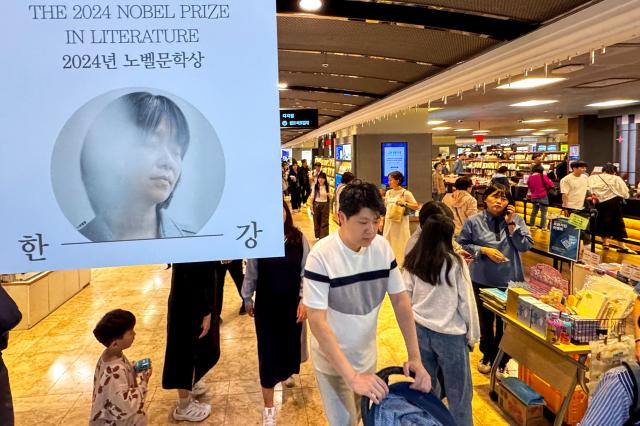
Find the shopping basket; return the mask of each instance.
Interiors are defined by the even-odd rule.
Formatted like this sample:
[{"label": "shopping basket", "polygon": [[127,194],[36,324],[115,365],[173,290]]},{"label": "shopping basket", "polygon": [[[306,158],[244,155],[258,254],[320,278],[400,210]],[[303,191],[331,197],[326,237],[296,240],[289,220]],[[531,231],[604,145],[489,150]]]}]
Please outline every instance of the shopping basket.
[{"label": "shopping basket", "polygon": [[[430,393],[424,393],[410,388],[411,382],[404,381],[389,385],[389,395],[378,405],[372,404],[369,398],[365,397],[361,398],[361,412],[364,426],[384,426],[409,424],[417,426],[456,426],[454,420],[445,405],[435,396]],[[376,374],[388,384],[390,375],[404,375],[403,369],[399,367],[387,367]]]}]

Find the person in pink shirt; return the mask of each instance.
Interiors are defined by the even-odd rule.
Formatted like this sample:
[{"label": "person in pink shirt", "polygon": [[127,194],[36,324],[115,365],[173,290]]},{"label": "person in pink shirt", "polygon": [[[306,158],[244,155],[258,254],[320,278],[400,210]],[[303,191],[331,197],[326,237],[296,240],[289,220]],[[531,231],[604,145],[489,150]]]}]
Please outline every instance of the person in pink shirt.
[{"label": "person in pink shirt", "polygon": [[529,226],[534,228],[538,211],[541,212],[540,228],[545,230],[547,210],[549,204],[548,193],[549,189],[554,188],[554,184],[544,173],[543,165],[535,165],[531,168],[533,173],[529,178],[527,183],[529,190],[533,207],[530,217]]}]

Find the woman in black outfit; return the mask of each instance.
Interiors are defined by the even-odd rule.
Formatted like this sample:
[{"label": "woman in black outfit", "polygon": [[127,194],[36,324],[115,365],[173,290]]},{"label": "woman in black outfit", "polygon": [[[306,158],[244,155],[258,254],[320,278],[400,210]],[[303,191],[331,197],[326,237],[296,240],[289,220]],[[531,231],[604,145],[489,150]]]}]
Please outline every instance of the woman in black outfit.
[{"label": "woman in black outfit", "polygon": [[294,212],[298,212],[300,208],[301,204],[301,195],[302,187],[301,187],[299,167],[296,161],[291,166],[289,170],[288,179],[288,187],[289,193],[291,197],[291,205]]},{"label": "woman in black outfit", "polygon": [[220,355],[219,322],[216,316],[212,322],[212,312],[216,311],[215,290],[216,262],[173,263],[170,295],[168,300],[167,337],[162,383],[163,389],[177,389],[180,402],[172,414],[175,420],[201,421],[210,415],[211,405],[197,402],[192,397],[206,393],[206,386],[199,380],[218,362]]},{"label": "woman in black outfit", "polygon": [[[291,376],[299,373],[301,360],[301,338],[303,322],[306,318],[306,310],[301,301],[302,283],[302,276],[309,246],[301,231],[295,227],[287,204],[283,202],[284,235],[285,256],[277,258],[248,259],[242,291],[247,313],[255,318],[259,364],[260,379],[265,407],[263,413],[264,424],[275,424],[274,386],[283,381],[288,387],[293,384]],[[255,307],[251,296],[256,292]]]}]

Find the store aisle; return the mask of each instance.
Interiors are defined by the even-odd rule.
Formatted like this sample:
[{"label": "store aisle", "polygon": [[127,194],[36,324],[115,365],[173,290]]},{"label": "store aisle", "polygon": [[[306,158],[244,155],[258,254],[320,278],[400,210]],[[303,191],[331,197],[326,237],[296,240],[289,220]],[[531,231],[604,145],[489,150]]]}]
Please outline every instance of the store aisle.
[{"label": "store aisle", "polygon": [[[91,284],[76,296],[30,330],[11,332],[9,348],[4,355],[11,376],[17,426],[46,425],[86,425],[89,417],[94,367],[103,348],[93,337],[92,330],[99,318],[108,310],[118,308],[131,310],[137,317],[136,340],[126,354],[131,361],[148,355],[152,358],[154,370],[150,383],[147,411],[151,425],[177,424],[170,416],[175,403],[175,394],[161,389],[166,324],[166,305],[170,284],[170,270],[165,270],[165,264],[136,267],[93,269]],[[222,357],[220,362],[205,378],[211,390],[204,399],[212,405],[212,417],[199,424],[214,425],[261,425],[262,400],[259,383],[254,325],[251,317],[238,315],[240,300],[229,276],[226,281],[221,334]],[[276,388],[276,404],[279,409],[278,425],[327,425],[311,366],[308,362],[303,365],[294,388],[288,389]],[[404,345],[390,305],[386,300],[381,312],[378,335],[378,366],[400,365],[405,358]],[[489,399],[487,377],[474,372],[480,354],[475,353],[471,356],[474,385],[474,416],[476,425],[509,425]],[[293,218],[313,245],[313,220],[305,213],[297,213]],[[338,228],[332,222],[331,232]]]}]

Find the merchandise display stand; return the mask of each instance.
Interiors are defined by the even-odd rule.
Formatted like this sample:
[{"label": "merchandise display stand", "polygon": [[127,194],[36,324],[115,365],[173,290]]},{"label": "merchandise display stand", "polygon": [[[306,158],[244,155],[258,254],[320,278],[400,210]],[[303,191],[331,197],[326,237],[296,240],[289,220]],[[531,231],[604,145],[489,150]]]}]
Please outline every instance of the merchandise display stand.
[{"label": "merchandise display stand", "polygon": [[547,342],[543,336],[514,318],[484,302],[485,307],[503,319],[504,325],[504,333],[499,346],[499,352],[492,367],[490,378],[490,395],[493,401],[497,400],[496,385],[496,375],[498,367],[505,353],[530,370],[562,393],[564,397],[560,410],[556,414],[554,426],[561,426],[577,384],[588,394],[588,389],[585,382],[586,363],[587,357],[591,350],[589,345],[559,344],[554,345]]}]

